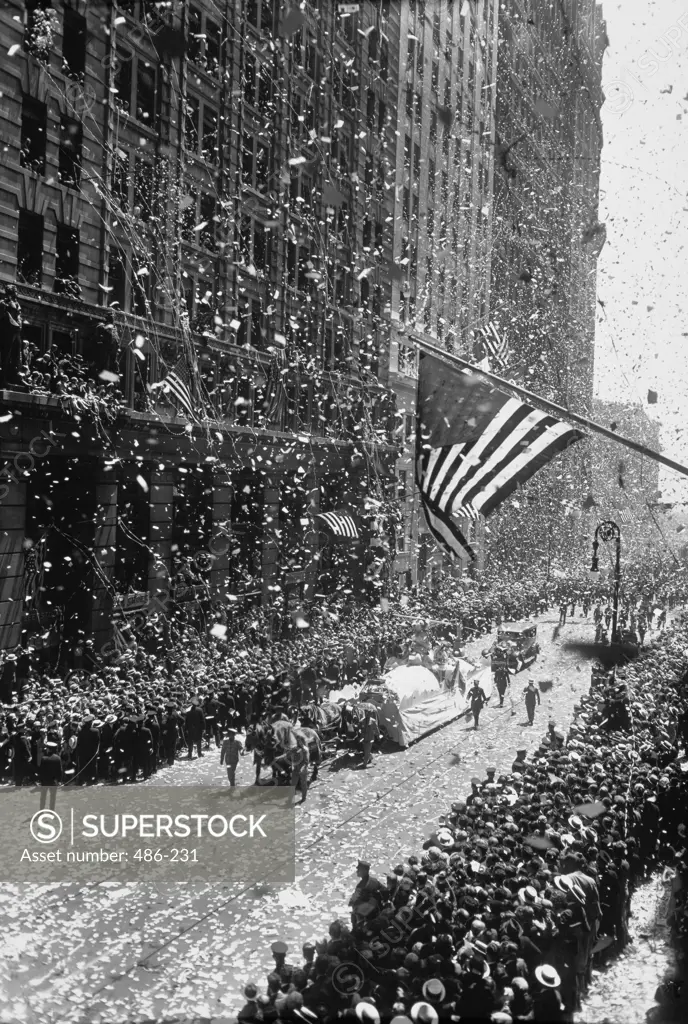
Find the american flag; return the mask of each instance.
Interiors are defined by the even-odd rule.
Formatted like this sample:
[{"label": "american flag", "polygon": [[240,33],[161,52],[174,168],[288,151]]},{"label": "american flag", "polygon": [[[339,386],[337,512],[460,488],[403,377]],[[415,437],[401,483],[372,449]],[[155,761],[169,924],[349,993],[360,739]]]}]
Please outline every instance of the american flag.
[{"label": "american flag", "polygon": [[634,519],[633,513],[627,509],[622,510],[613,511],[612,515],[623,523],[632,523]]},{"label": "american flag", "polygon": [[505,369],[509,352],[508,346],[504,338],[499,335],[494,323],[491,320],[486,327],[479,328],[477,334],[484,350],[487,356],[493,361],[496,368]]},{"label": "american flag", "polygon": [[273,355],[268,378],[266,400],[266,415],[268,422],[281,427],[283,423],[287,405],[287,398],[282,369],[285,364],[284,355]]},{"label": "american flag", "polygon": [[162,382],[164,393],[173,395],[190,418],[194,420],[198,418],[194,410],[190,387],[191,383],[191,374],[186,356],[183,354],[173,369]]},{"label": "american flag", "polygon": [[416,477],[428,525],[435,538],[455,555],[474,558],[475,554],[458,525],[457,518],[478,513],[487,516],[521,485],[561,451],[582,438],[580,431],[501,392],[469,372],[453,369],[429,354],[421,354],[418,393],[418,428],[416,447]]},{"label": "american flag", "polygon": [[327,512],[318,514],[318,518],[322,518],[336,536],[348,539],[359,539],[359,535],[355,520],[350,514],[341,512]]}]

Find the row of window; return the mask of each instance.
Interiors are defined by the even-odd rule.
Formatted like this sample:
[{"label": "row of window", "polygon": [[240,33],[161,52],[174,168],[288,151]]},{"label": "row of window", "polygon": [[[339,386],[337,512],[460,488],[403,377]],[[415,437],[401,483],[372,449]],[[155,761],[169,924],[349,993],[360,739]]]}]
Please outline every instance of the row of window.
[{"label": "row of window", "polygon": [[[47,151],[47,105],[26,95],[23,99],[20,135],[20,166],[40,174],[45,174]],[[83,146],[83,128],[79,121],[62,114],[60,120],[58,150],[58,181],[68,187],[76,189],[80,188]]]},{"label": "row of window", "polygon": [[[27,284],[40,286],[42,278],[44,234],[44,216],[24,209],[20,209],[19,214],[17,241],[17,271],[19,280]],[[69,282],[78,283],[79,267],[79,231],[68,225],[58,224],[56,231],[56,254],[54,291],[59,293],[69,290]]]}]

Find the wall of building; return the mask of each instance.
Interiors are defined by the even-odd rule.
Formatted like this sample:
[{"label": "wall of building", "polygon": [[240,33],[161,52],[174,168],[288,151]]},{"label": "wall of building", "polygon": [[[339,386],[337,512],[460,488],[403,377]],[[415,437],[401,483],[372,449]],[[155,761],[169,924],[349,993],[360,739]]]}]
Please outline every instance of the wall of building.
[{"label": "wall of building", "polygon": [[[381,493],[393,471],[394,401],[387,389],[393,246],[394,163],[400,21],[395,5],[362,3],[358,14],[343,18],[334,2],[293,12],[272,3],[243,4],[241,0],[175,5],[168,18],[136,1],[122,11],[77,0],[69,9],[57,2],[52,13],[17,19],[8,7],[0,11],[0,47],[11,55],[0,70],[4,175],[0,184],[0,283],[17,282],[26,338],[35,346],[34,359],[57,345],[63,356],[100,364],[103,338],[113,337],[123,410],[115,422],[85,420],[75,429],[73,410],[48,387],[3,392],[3,407],[23,415],[18,435],[2,422],[3,457],[15,461],[49,423],[66,438],[51,454],[56,474],[78,479],[73,463],[92,466],[94,510],[85,559],[96,599],[79,620],[100,645],[121,602],[118,554],[134,519],[141,526],[148,567],[129,589],[128,601],[169,595],[171,578],[183,562],[220,535],[202,571],[214,595],[283,603],[285,594],[317,592],[319,532],[313,528],[322,480],[336,474],[348,481],[341,501],[361,513],[366,495]],[[16,570],[13,601],[1,604],[0,645],[15,647],[22,603],[31,514],[23,477],[0,505],[4,573]],[[296,568],[288,558],[281,496],[296,489],[311,496],[306,526],[289,537],[306,552]],[[160,386],[184,353],[198,422],[194,424]],[[213,470],[199,521],[188,523],[180,509],[187,482],[205,469]],[[134,466],[145,487],[119,488],[112,469],[120,461]],[[28,223],[37,234],[27,249],[19,227]],[[61,632],[43,608],[51,645]],[[241,496],[256,483],[249,510]],[[36,621],[22,638],[46,631]]]}]

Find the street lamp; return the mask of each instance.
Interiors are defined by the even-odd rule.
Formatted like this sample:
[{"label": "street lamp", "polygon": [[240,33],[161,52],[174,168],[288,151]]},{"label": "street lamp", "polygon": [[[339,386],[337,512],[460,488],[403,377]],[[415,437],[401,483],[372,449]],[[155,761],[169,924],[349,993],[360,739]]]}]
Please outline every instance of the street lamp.
[{"label": "street lamp", "polygon": [[617,629],[618,611],[620,580],[620,559],[621,537],[620,529],[614,521],[604,521],[597,526],[594,534],[591,573],[599,572],[598,550],[599,546],[598,534],[602,541],[607,542],[614,539],[616,547],[616,554],[614,576],[614,586],[612,632],[611,643],[618,642]]}]

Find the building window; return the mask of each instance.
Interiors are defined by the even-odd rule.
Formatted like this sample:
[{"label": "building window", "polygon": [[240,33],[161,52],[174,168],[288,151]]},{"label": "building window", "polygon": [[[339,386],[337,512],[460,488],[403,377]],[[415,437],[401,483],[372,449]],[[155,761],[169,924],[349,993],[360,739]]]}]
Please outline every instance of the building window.
[{"label": "building window", "polygon": [[117,48],[115,58],[114,81],[115,94],[114,101],[117,107],[127,113],[130,111],[133,79],[132,58],[130,53]]},{"label": "building window", "polygon": [[243,184],[261,190],[267,188],[269,175],[269,147],[248,134],[244,134],[242,150],[242,172]]},{"label": "building window", "polygon": [[198,151],[199,132],[200,102],[196,97],[192,96],[187,96],[184,115],[184,137],[187,150],[195,155]]},{"label": "building window", "polygon": [[108,270],[108,291],[105,298],[106,304],[126,312],[126,281],[125,258],[124,253],[116,248],[112,248],[109,253]]},{"label": "building window", "polygon": [[60,123],[59,160],[58,178],[61,184],[74,189],[79,189],[80,183],[82,152],[82,144],[83,130],[80,122],[62,115]]},{"label": "building window", "polygon": [[243,307],[240,311],[240,317],[241,325],[238,330],[237,339],[237,344],[242,347],[250,347],[263,352],[266,348],[265,317],[260,299],[254,298],[250,300],[244,300]]},{"label": "building window", "polygon": [[206,161],[213,163],[217,162],[218,156],[218,145],[219,139],[218,135],[219,127],[218,113],[215,109],[207,104],[204,104],[203,113],[203,130],[201,144],[201,154]]},{"label": "building window", "polygon": [[376,95],[372,90],[368,90],[367,97],[367,103],[366,114],[367,126],[370,131],[373,130],[375,121],[376,99]]},{"label": "building window", "polygon": [[383,133],[385,127],[387,110],[385,101],[379,100],[378,115],[377,134],[380,135]]},{"label": "building window", "polygon": [[135,162],[134,185],[134,212],[142,221],[147,222],[153,212],[154,192],[154,171],[153,166],[141,157],[137,157]]},{"label": "building window", "polygon": [[221,45],[221,31],[219,26],[207,17],[205,29],[205,64],[206,70],[211,74],[216,74],[220,67]]},{"label": "building window", "polygon": [[156,72],[153,66],[139,60],[137,64],[136,91],[136,118],[152,129],[155,123],[156,81]]},{"label": "building window", "polygon": [[201,226],[198,230],[198,240],[201,247],[211,251],[215,251],[217,247],[216,238],[216,205],[215,196],[210,193],[202,193],[200,199],[200,208]]},{"label": "building window", "polygon": [[203,37],[202,32],[202,20],[201,11],[194,6],[190,6],[188,14],[188,26],[187,53],[189,60],[196,63],[200,62],[202,54]]},{"label": "building window", "polygon": [[401,501],[406,501],[407,481],[407,471],[399,469],[398,472],[398,477],[397,498]]},{"label": "building window", "polygon": [[374,159],[371,153],[366,153],[364,168],[364,176],[365,184],[369,186],[373,184],[374,174]]},{"label": "building window", "polygon": [[79,231],[68,226],[58,224],[56,240],[56,264],[54,289],[55,293],[78,294],[79,262]]},{"label": "building window", "polygon": [[389,47],[386,39],[382,39],[380,47],[380,76],[381,80],[386,82],[388,80],[389,62]]},{"label": "building window", "polygon": [[262,64],[258,69],[258,91],[257,108],[262,113],[266,113],[272,101],[272,81],[270,69],[268,65]]},{"label": "building window", "polygon": [[251,25],[263,32],[272,32],[273,28],[273,18],[274,4],[273,0],[247,0],[245,8],[247,19]]},{"label": "building window", "polygon": [[26,284],[40,286],[42,274],[43,232],[44,225],[43,216],[20,208],[19,215],[17,242],[17,272],[19,280]]},{"label": "building window", "polygon": [[20,160],[21,166],[42,175],[45,170],[47,115],[47,108],[45,104],[37,101],[30,97],[24,95],[22,105],[21,139]]},{"label": "building window", "polygon": [[318,56],[316,40],[309,33],[306,41],[305,54],[305,72],[312,81],[316,81],[318,72]]},{"label": "building window", "polygon": [[116,149],[114,154],[112,168],[112,182],[111,195],[120,209],[127,210],[129,205],[129,168],[130,164],[129,155],[122,150]]},{"label": "building window", "polygon": [[85,72],[86,44],[86,19],[83,15],[78,13],[70,7],[65,7],[64,13],[62,50],[63,66],[63,72],[69,77],[75,79],[81,79]]}]

